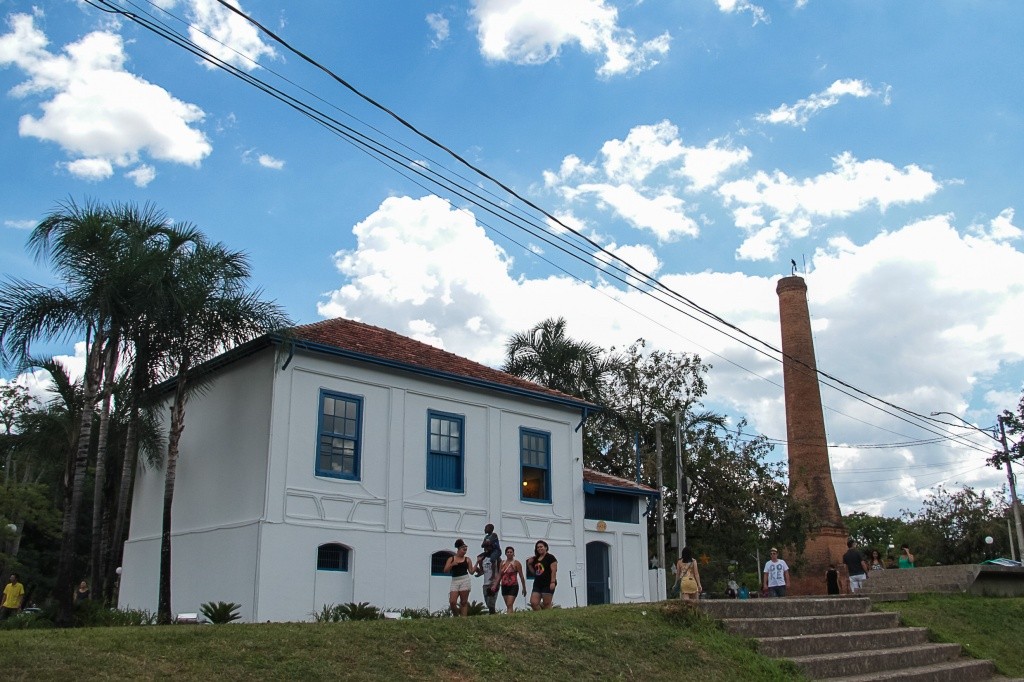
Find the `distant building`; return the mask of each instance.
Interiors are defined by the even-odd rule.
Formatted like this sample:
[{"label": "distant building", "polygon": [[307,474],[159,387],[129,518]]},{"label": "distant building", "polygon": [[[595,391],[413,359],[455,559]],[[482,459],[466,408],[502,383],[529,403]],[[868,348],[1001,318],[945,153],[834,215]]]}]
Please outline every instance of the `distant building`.
[{"label": "distant building", "polygon": [[[206,601],[236,601],[246,622],[308,620],[325,605],[363,601],[387,608],[446,608],[450,578],[440,571],[459,536],[477,553],[486,523],[494,523],[503,547],[513,546],[523,564],[539,538],[547,541],[560,566],[555,602],[564,607],[605,602],[648,601],[646,509],[654,489],[583,469],[581,425],[596,406],[377,327],[342,318],[296,327],[290,335],[267,335],[223,354],[200,368],[208,385],[189,401],[177,470],[173,511],[172,612],[194,612]],[[130,532],[124,551],[119,606],[156,609],[164,471],[140,466],[136,476]],[[470,598],[482,600],[479,579]]]}]

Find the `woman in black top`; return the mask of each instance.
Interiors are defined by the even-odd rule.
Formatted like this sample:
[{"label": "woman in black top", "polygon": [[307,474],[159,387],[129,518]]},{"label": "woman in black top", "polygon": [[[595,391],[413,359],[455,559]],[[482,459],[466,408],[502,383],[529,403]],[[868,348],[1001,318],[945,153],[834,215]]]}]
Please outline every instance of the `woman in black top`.
[{"label": "woman in black top", "polygon": [[456,540],[455,545],[457,551],[455,555],[447,559],[444,569],[444,573],[451,573],[452,581],[449,597],[449,604],[452,614],[456,616],[468,616],[469,594],[471,586],[471,578],[470,574],[472,562],[466,555],[468,546],[461,538]]},{"label": "woman in black top", "polygon": [[535,546],[535,555],[528,559],[527,563],[534,575],[534,579],[530,604],[533,610],[549,609],[552,605],[552,599],[557,583],[557,559],[548,552],[548,544],[540,539]]}]

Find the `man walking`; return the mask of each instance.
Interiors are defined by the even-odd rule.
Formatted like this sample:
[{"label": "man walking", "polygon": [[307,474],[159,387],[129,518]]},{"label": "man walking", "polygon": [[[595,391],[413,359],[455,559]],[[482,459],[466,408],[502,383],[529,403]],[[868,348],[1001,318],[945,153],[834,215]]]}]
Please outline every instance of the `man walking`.
[{"label": "man walking", "polygon": [[22,607],[25,593],[24,586],[20,583],[16,572],[10,575],[9,583],[4,587],[2,604],[0,604],[0,620],[6,620],[10,615],[18,613]]},{"label": "man walking", "polygon": [[843,561],[849,574],[850,588],[851,593],[855,593],[862,587],[863,583],[867,578],[868,566],[863,554],[856,547],[856,541],[851,538],[847,543],[848,550],[843,557]]},{"label": "man walking", "polygon": [[785,597],[787,588],[789,587],[790,581],[789,568],[786,562],[778,557],[778,550],[773,547],[770,550],[770,559],[765,565],[763,573],[763,589],[767,591],[769,596],[776,597]]}]

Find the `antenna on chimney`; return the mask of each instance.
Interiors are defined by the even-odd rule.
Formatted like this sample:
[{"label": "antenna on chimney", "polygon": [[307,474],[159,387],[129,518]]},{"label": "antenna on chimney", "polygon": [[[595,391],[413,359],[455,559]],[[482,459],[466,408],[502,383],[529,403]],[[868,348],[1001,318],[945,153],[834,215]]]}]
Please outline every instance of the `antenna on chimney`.
[{"label": "antenna on chimney", "polygon": [[791,275],[796,275],[797,267],[797,265],[795,259],[791,259],[791,264],[792,268],[791,271]]}]

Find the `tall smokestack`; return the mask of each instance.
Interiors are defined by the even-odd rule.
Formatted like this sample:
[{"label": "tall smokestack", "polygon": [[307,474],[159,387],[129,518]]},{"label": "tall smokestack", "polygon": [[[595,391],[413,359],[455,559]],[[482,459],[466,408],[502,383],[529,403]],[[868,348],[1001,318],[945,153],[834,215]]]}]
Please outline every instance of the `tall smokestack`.
[{"label": "tall smokestack", "polygon": [[782,340],[785,405],[786,409],[790,495],[811,507],[813,529],[803,553],[804,569],[808,582],[800,592],[824,592],[824,581],[820,578],[829,564],[839,562],[846,549],[846,533],[832,480],[806,292],[806,282],[799,275],[780,279],[777,286]]}]

